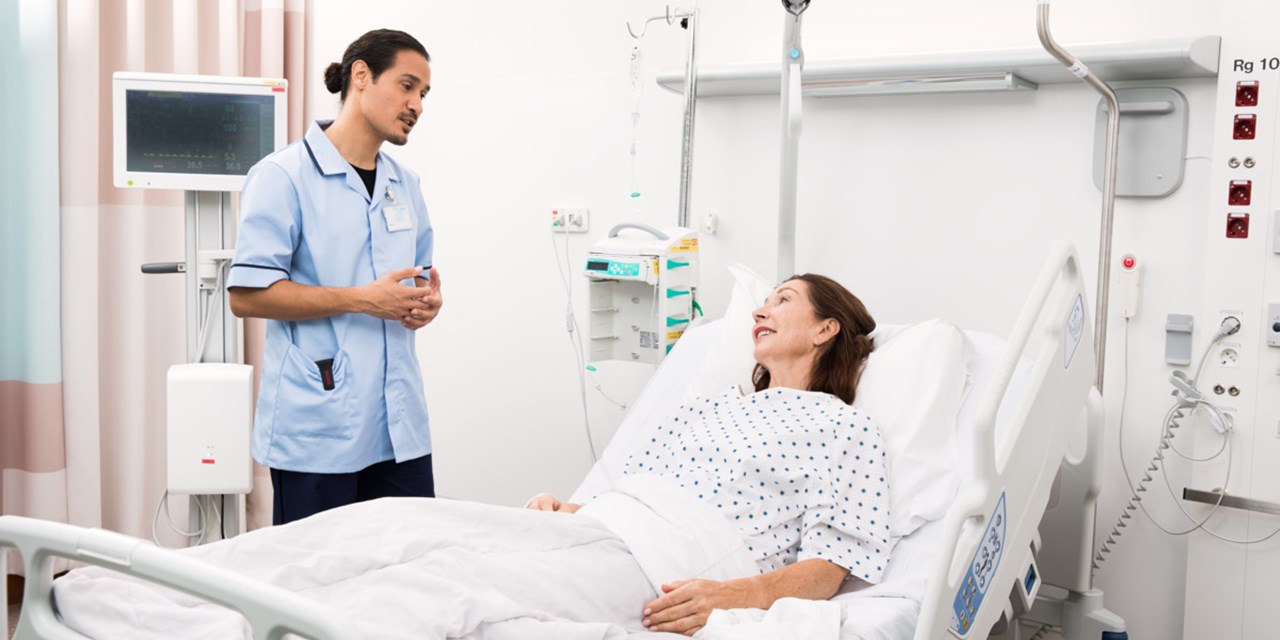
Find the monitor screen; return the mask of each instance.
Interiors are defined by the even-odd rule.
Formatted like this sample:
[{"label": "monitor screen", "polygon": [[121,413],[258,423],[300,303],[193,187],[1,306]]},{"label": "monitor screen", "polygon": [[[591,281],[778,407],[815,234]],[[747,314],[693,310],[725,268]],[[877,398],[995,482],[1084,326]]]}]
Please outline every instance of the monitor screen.
[{"label": "monitor screen", "polygon": [[114,78],[115,108],[115,183],[117,187],[179,189],[199,191],[239,191],[245,176],[254,164],[285,144],[287,93],[284,80],[117,73]]}]

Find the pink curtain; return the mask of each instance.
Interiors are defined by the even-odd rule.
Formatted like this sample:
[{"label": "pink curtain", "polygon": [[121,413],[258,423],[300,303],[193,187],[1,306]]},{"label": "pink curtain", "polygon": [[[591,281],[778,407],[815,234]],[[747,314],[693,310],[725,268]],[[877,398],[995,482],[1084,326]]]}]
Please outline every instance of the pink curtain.
[{"label": "pink curtain", "polygon": [[[184,260],[185,236],[182,192],[121,190],[112,185],[111,77],[116,70],[286,78],[290,86],[290,142],[304,134],[305,0],[37,0],[22,0],[23,5],[56,6],[56,31],[48,38],[56,44],[56,91],[20,93],[41,97],[51,130],[34,132],[56,155],[52,216],[55,220],[51,256],[54,277],[43,308],[46,326],[61,317],[60,342],[29,360],[61,362],[61,380],[0,380],[0,487],[4,488],[0,511],[61,520],[151,538],[153,512],[165,488],[165,377],[169,365],[185,362],[185,282],[181,276],[142,275],[141,263]],[[270,522],[269,476],[260,472],[249,505],[249,526]],[[256,365],[263,329],[250,323],[245,331],[247,360]],[[173,502],[174,520],[185,527],[185,499]],[[162,542],[177,546],[183,539],[162,532]]]}]

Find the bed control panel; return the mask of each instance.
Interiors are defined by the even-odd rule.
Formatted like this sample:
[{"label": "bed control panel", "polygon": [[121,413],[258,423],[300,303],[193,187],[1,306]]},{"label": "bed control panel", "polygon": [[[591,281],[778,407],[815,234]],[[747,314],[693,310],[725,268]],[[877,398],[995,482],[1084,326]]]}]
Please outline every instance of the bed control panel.
[{"label": "bed control panel", "polygon": [[976,550],[954,601],[950,627],[953,633],[959,637],[966,637],[970,632],[975,618],[987,593],[1004,553],[1006,536],[1006,520],[1005,495],[1003,491],[989,520],[981,542]]}]

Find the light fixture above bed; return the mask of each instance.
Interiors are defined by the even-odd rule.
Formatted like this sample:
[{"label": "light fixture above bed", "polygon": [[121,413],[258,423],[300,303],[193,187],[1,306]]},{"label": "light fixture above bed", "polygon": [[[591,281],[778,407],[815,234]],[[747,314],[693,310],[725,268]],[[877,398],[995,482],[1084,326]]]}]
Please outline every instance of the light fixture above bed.
[{"label": "light fixture above bed", "polygon": [[1011,72],[995,73],[944,75],[905,77],[875,78],[803,82],[802,87],[803,94],[808,96],[825,97],[902,94],[1036,90],[1038,85]]},{"label": "light fixture above bed", "polygon": [[[813,82],[846,83],[880,83],[899,81],[890,93],[937,93],[901,88],[929,78],[941,81],[925,83],[962,87],[937,91],[978,91],[1029,88],[1000,86],[1007,72],[1035,86],[1079,82],[1078,78],[1040,47],[1020,49],[996,49],[874,55],[844,59],[809,58],[804,64],[804,93],[810,95]],[[1172,39],[1086,44],[1073,47],[1079,59],[1108,81],[1164,80],[1186,78],[1212,78],[1217,77],[1221,36],[1199,36]],[[697,99],[721,96],[779,95],[781,66],[776,63],[699,65]],[[664,88],[678,94],[683,93],[686,69],[673,69],[656,74],[655,81]],[[875,95],[869,90],[856,90],[835,95]],[[996,86],[982,86],[994,80]]]}]

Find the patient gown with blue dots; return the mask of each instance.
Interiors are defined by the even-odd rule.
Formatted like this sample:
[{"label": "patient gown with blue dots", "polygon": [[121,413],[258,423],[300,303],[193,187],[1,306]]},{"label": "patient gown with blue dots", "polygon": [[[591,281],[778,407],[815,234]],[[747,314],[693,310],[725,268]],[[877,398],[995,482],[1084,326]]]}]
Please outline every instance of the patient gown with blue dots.
[{"label": "patient gown with blue dots", "polygon": [[640,445],[624,464],[623,474],[653,474],[666,477],[723,513],[743,537],[763,573],[806,559],[819,557],[850,570],[850,575],[874,584],[880,581],[889,558],[890,543],[887,462],[879,428],[870,418],[830,394],[789,389],[771,389],[744,396],[735,389],[720,395],[698,399],[682,406],[676,414],[664,421],[651,440]]}]

